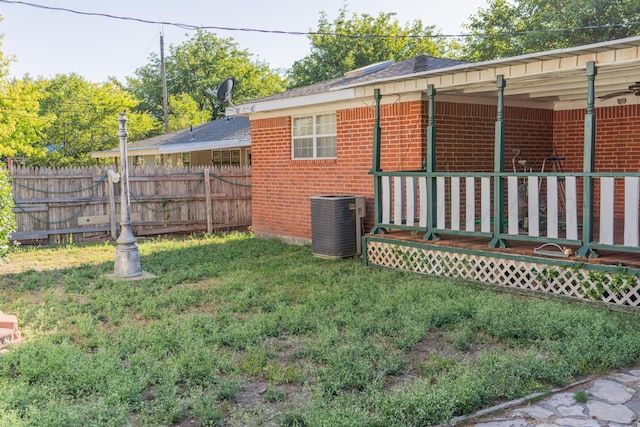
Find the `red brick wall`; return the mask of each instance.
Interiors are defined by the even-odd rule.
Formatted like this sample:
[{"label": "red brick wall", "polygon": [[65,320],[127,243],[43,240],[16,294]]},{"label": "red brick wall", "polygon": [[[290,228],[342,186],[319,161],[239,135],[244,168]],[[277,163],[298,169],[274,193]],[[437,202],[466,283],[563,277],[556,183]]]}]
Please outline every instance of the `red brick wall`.
[{"label": "red brick wall", "polygon": [[[374,117],[375,111],[371,106],[337,111],[337,158],[329,160],[291,160],[291,118],[287,117],[251,120],[253,171],[252,211],[253,219],[253,228],[256,232],[309,239],[311,235],[310,214],[310,197],[314,195],[339,194],[366,195],[368,215],[372,219],[373,200],[372,177],[368,173],[371,168]],[[386,169],[416,169],[421,167],[421,143],[424,139],[423,106],[422,102],[403,102],[381,107],[381,125],[383,132],[382,167]]]},{"label": "red brick wall", "polygon": [[[635,172],[640,170],[640,105],[619,106],[596,108],[596,143],[595,172]],[[576,109],[578,110],[558,111],[554,113],[554,145],[558,154],[567,158],[563,163],[563,170],[567,172],[579,172],[583,171],[584,123],[586,109]],[[615,208],[617,217],[622,217],[624,202],[623,180],[616,180],[615,197]],[[599,209],[599,189],[596,181],[594,202],[596,209],[596,217]]]},{"label": "red brick wall", "polygon": [[[330,160],[291,160],[291,118],[285,117],[251,120],[253,167],[253,228],[258,233],[309,239],[311,235],[310,214],[310,197],[314,195],[333,194],[355,194],[367,196],[367,229],[371,227],[373,215],[373,179],[368,173],[371,168],[374,118],[375,111],[371,106],[337,111],[337,158]],[[493,171],[494,134],[496,115],[496,106],[473,105],[436,102],[437,153],[437,170],[464,171]],[[383,170],[421,170],[424,154],[427,120],[427,102],[415,101],[381,105],[381,123],[382,133],[381,166]],[[505,168],[510,171],[513,148],[520,148],[523,152],[521,157],[536,161],[535,169],[539,170],[542,159],[552,153],[552,111],[511,107],[505,109],[506,137],[507,142]]]},{"label": "red brick wall", "polygon": [[[640,115],[640,105],[627,105],[610,107],[596,108],[596,171],[632,172],[640,170]],[[562,111],[554,112],[554,144],[558,153],[568,158],[564,163],[566,171],[582,171],[583,165],[584,121],[586,109]]]},{"label": "red brick wall", "polygon": [[[466,171],[489,172],[493,171],[494,142],[497,107],[489,105],[442,103],[436,102],[437,154],[438,169],[442,171]],[[505,107],[504,113],[505,129],[505,170],[509,171],[513,170],[512,163],[515,148],[521,150],[518,160],[529,160],[534,171],[540,171],[543,159],[552,155],[553,123],[553,112],[550,110],[514,107]]]}]

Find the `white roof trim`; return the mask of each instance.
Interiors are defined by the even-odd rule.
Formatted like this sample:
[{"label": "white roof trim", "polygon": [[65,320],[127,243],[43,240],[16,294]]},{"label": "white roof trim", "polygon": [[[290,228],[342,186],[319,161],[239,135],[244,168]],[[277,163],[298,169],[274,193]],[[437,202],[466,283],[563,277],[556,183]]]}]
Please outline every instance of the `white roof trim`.
[{"label": "white roof trim", "polygon": [[[157,147],[130,148],[128,146],[127,151],[127,156],[152,155],[160,154],[160,153]],[[119,149],[112,149],[112,150],[93,152],[89,152],[92,158],[109,158],[120,157],[120,153]]]},{"label": "white roof trim", "polygon": [[330,91],[316,94],[290,98],[285,98],[276,100],[261,102],[243,104],[236,107],[234,113],[239,115],[276,110],[314,105],[339,101],[349,100],[355,98],[355,91],[352,89],[345,89],[338,91]]},{"label": "white roof trim", "polygon": [[[251,146],[251,140],[247,138],[233,140],[211,141],[169,145],[165,147],[161,146],[142,147],[138,148],[132,147],[127,147],[127,152],[128,156],[137,155],[145,155],[168,154],[187,152],[201,151],[213,149],[221,149],[247,147]],[[120,154],[119,149],[111,149],[113,150],[94,152],[88,153],[94,158],[106,158],[119,157]]]},{"label": "white roof trim", "polygon": [[169,154],[185,152],[203,151],[213,149],[235,148],[249,146],[251,145],[251,140],[247,138],[244,139],[218,141],[213,141],[197,143],[189,143],[185,144],[162,146],[156,148],[160,154]]}]

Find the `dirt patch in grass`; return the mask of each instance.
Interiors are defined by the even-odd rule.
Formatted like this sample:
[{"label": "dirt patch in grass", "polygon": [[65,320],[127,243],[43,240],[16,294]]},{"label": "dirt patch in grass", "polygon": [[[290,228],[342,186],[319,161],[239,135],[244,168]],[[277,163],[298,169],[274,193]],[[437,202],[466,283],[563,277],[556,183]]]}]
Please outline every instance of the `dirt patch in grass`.
[{"label": "dirt patch in grass", "polygon": [[385,383],[385,389],[390,390],[406,384],[419,378],[434,378],[461,363],[474,361],[481,353],[493,350],[501,347],[501,345],[480,334],[470,336],[462,343],[456,333],[439,328],[429,332],[426,337],[405,354],[408,366],[405,371],[397,375],[388,376]]},{"label": "dirt patch in grass", "polygon": [[312,393],[306,388],[301,385],[291,384],[285,384],[275,385],[266,381],[251,381],[244,384],[241,388],[228,403],[225,409],[227,422],[231,425],[280,425],[279,421],[283,414],[287,412],[288,408],[297,407],[302,407],[313,401]]}]

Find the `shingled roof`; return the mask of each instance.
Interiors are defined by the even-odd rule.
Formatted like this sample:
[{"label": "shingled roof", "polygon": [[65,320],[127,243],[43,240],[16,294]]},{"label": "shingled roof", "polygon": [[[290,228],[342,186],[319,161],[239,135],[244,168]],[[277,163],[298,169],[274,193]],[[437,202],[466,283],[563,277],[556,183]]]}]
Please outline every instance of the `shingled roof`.
[{"label": "shingled roof", "polygon": [[[132,155],[145,154],[168,154],[173,153],[199,151],[213,149],[232,148],[250,145],[251,141],[249,118],[240,116],[234,116],[208,122],[198,126],[192,127],[142,140],[133,142],[127,145],[128,154]],[[110,150],[90,153],[93,158],[111,157],[120,153],[118,148]]]},{"label": "shingled roof", "polygon": [[165,147],[171,145],[176,145],[193,144],[207,142],[250,139],[250,130],[249,119],[245,117],[229,117],[208,122],[201,125],[154,137],[134,142],[128,145],[128,149],[146,148],[153,147]]},{"label": "shingled roof", "polygon": [[399,62],[388,61],[375,64],[345,73],[344,76],[302,87],[296,88],[266,97],[253,100],[250,103],[257,103],[269,101],[293,98],[329,92],[333,89],[349,85],[393,77],[398,77],[464,64],[467,62],[433,57],[425,55],[421,55]]}]

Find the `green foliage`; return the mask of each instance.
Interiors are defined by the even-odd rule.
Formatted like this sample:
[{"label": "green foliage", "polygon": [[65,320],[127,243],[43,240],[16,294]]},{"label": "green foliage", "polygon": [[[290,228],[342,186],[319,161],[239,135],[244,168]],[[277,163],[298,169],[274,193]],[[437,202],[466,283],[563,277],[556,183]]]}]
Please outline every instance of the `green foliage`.
[{"label": "green foliage", "polygon": [[115,82],[93,83],[74,73],[66,75],[57,75],[49,80],[40,80],[44,97],[40,101],[40,117],[51,117],[51,124],[46,130],[43,139],[52,151],[47,156],[32,159],[31,164],[43,166],[70,166],[91,165],[95,161],[90,157],[89,152],[108,150],[118,146],[118,118],[120,112],[127,110],[129,141],[146,138],[156,133],[160,124],[144,112],[130,112],[139,102]]},{"label": "green foliage", "polygon": [[636,0],[591,1],[577,0],[523,0],[512,2],[505,0],[490,0],[486,8],[481,8],[476,15],[472,15],[465,27],[471,35],[462,45],[462,58],[473,62],[493,59],[605,41],[634,36],[640,34],[640,28],[637,23],[640,19],[640,2]]},{"label": "green foliage", "polygon": [[294,63],[289,73],[290,87],[298,87],[339,77],[348,71],[379,62],[389,60],[401,61],[422,54],[442,57],[445,49],[444,39],[435,33],[435,27],[423,25],[419,19],[402,27],[395,17],[395,13],[381,13],[376,17],[366,14],[359,15],[354,13],[349,20],[347,7],[343,7],[334,22],[329,22],[326,13],[322,13],[316,31],[309,36],[311,47],[311,54]]},{"label": "green foliage", "polygon": [[[224,116],[225,104],[216,98],[216,94],[207,93],[207,89],[215,91],[224,80],[231,77],[235,78],[233,97],[234,103],[257,98],[283,91],[283,79],[269,68],[266,63],[252,60],[250,52],[240,49],[232,38],[219,38],[214,34],[200,29],[191,39],[177,46],[171,45],[165,58],[167,81],[167,91],[170,96],[184,103],[184,97],[188,96],[196,102],[199,111],[208,113],[208,121]],[[162,120],[162,85],[161,60],[155,53],[150,56],[150,63],[136,70],[135,77],[127,79],[128,89],[142,101],[139,110],[151,112],[158,120]],[[181,112],[177,103],[171,106],[170,115],[174,115],[177,123],[183,124],[190,117],[178,117]],[[189,115],[194,111],[190,106]],[[197,120],[203,119],[198,115]]]},{"label": "green foliage", "polygon": [[[243,233],[178,240],[142,239],[138,242],[143,267],[157,277],[134,282],[114,281],[102,277],[113,268],[113,245],[19,248],[12,256],[11,271],[0,274],[0,300],[5,311],[18,313],[25,342],[0,357],[0,425],[183,425],[193,420],[200,425],[309,425],[413,426],[443,423],[491,404],[570,383],[579,377],[630,364],[640,356],[640,336],[635,315],[564,302],[522,297],[396,271],[365,268],[359,260],[326,260],[311,256],[309,247],[289,246],[273,240],[259,240]],[[80,256],[87,257],[75,267],[68,267]]]},{"label": "green foliage", "polygon": [[[0,50],[0,108],[3,112],[0,116],[0,158],[22,156],[43,156],[46,152],[45,145],[39,138],[49,124],[49,117],[38,117],[38,102],[42,97],[40,91],[43,87],[28,77],[21,79],[6,79],[9,72],[9,64],[14,58],[7,58]],[[1,41],[5,34],[0,34]]]},{"label": "green foliage", "polygon": [[40,81],[33,81],[28,77],[21,79],[4,80],[0,81],[0,106],[3,112],[0,118],[0,158],[9,156],[14,157],[37,158],[43,158],[47,152],[45,140],[43,136],[52,123],[53,116],[45,114],[39,115],[39,103],[46,95],[42,92],[46,84]]},{"label": "green foliage", "polygon": [[578,403],[585,404],[588,400],[588,396],[586,392],[582,391],[577,391],[574,396],[574,400]]},{"label": "green foliage", "polygon": [[217,397],[213,395],[205,390],[199,390],[191,396],[193,403],[193,407],[191,411],[192,416],[194,416],[202,426],[211,427],[223,425],[223,414],[219,406]]},{"label": "green foliage", "polygon": [[205,123],[210,120],[210,113],[207,111],[200,110],[195,100],[189,95],[185,93],[169,97],[168,103],[170,114],[168,118],[170,131],[175,131],[188,128],[193,125],[194,126]]},{"label": "green foliage", "polygon": [[12,198],[9,174],[6,168],[0,165],[0,264],[2,263],[2,259],[7,255],[9,248],[9,236],[15,229],[16,225],[13,210],[14,203]]},{"label": "green foliage", "polygon": [[286,393],[281,390],[280,390],[273,388],[269,388],[264,394],[264,398],[266,401],[273,402],[280,402],[285,400],[286,398]]},{"label": "green foliage", "polygon": [[637,277],[629,272],[627,268],[619,265],[615,273],[611,273],[595,271],[589,271],[588,276],[588,280],[581,281],[581,286],[578,292],[592,299],[599,300],[606,296],[615,295],[619,296],[629,290],[629,288],[637,283]]}]

